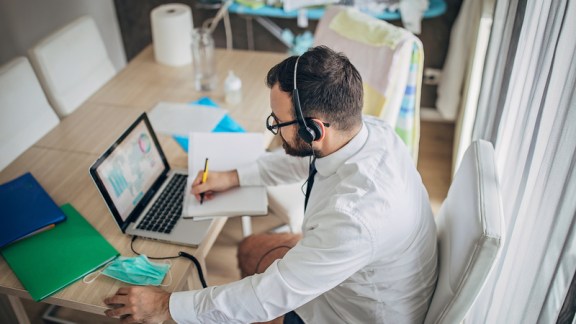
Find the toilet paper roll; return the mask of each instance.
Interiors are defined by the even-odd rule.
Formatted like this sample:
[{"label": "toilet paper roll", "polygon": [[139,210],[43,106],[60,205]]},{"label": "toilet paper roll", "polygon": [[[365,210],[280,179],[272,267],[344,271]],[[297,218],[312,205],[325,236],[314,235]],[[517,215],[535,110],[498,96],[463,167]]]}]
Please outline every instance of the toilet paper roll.
[{"label": "toilet paper roll", "polygon": [[191,34],[193,27],[192,16],[190,7],[186,5],[173,3],[175,4],[167,4],[158,6],[151,11],[151,20],[153,44],[156,62],[172,66],[180,66],[190,64],[192,60],[191,47]]}]

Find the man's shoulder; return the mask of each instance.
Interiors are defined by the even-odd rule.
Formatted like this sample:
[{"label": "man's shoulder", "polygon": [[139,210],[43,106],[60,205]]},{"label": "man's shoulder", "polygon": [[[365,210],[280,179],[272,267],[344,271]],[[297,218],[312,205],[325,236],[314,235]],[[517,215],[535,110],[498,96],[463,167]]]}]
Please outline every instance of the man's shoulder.
[{"label": "man's shoulder", "polygon": [[393,156],[393,160],[401,165],[407,162],[411,162],[412,158],[406,145],[387,121],[371,116],[364,116],[363,120],[368,130],[369,136],[365,148],[373,154],[377,152],[382,155],[389,155]]},{"label": "man's shoulder", "polygon": [[377,118],[369,116],[364,116],[364,124],[368,131],[368,137],[362,148],[347,161],[343,166],[341,170],[341,176],[346,176],[346,181],[351,181],[358,185],[362,181],[362,187],[366,188],[403,186],[406,181],[411,181],[405,177],[407,169],[412,167],[414,173],[418,173],[408,153],[405,145],[387,122]]},{"label": "man's shoulder", "polygon": [[361,163],[366,163],[365,159],[378,160],[382,159],[383,156],[390,154],[391,150],[395,150],[397,143],[396,134],[392,128],[386,121],[370,116],[364,116],[363,121],[368,133],[367,140],[357,156],[361,161]]},{"label": "man's shoulder", "polygon": [[366,125],[367,125],[369,129],[373,128],[377,129],[388,130],[392,130],[392,128],[389,123],[382,119],[373,116],[367,115],[363,115],[363,120]]}]

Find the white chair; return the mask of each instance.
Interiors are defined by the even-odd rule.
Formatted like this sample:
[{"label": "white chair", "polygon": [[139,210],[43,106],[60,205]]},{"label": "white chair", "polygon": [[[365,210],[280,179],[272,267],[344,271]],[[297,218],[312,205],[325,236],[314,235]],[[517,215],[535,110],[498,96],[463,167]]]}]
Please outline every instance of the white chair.
[{"label": "white chair", "polygon": [[[420,97],[424,54],[421,43],[418,38],[408,31],[358,11],[354,8],[341,6],[332,6],[327,8],[316,29],[314,39],[314,46],[325,45],[336,51],[344,53],[361,74],[364,85],[364,102],[363,113],[381,118],[389,123],[406,144],[412,155],[413,161],[417,163],[420,131]],[[270,210],[290,226],[291,232],[299,232],[303,219],[304,196],[301,190],[302,183],[268,188]]]},{"label": "white chair", "polygon": [[437,285],[425,320],[425,324],[448,323],[461,323],[477,298],[500,253],[504,240],[504,223],[501,198],[492,145],[488,142],[480,140],[472,143],[466,152],[450,187],[447,197],[442,206],[436,219],[438,230],[439,264],[439,275]]},{"label": "white chair", "polygon": [[363,113],[383,119],[391,125],[406,144],[412,154],[415,164],[417,160],[419,141],[420,119],[420,98],[424,59],[424,54],[421,41],[408,30],[398,27],[359,11],[355,7],[341,6],[331,6],[326,9],[324,14],[320,20],[314,34],[314,46],[325,45],[338,52],[344,53],[359,72],[362,77],[364,92],[364,102]]},{"label": "white chair", "polygon": [[300,233],[304,215],[304,210],[305,196],[302,191],[302,187],[305,183],[299,183],[295,184],[267,187],[268,195],[269,210],[278,217],[289,227],[290,232],[295,233]]},{"label": "white chair", "polygon": [[0,67],[0,170],[4,169],[11,162],[59,123],[59,119],[49,104],[33,70],[27,58],[19,57]]},{"label": "white chair", "polygon": [[84,15],[41,41],[34,47],[29,50],[30,59],[36,71],[49,100],[57,114],[62,118],[71,113],[103,85],[117,73],[110,59],[97,27],[92,18]]}]

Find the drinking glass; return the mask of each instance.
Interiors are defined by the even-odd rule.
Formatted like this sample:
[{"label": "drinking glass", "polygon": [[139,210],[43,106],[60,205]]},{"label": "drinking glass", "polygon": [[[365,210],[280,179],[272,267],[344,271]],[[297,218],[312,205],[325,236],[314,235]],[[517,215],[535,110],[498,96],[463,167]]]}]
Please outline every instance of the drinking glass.
[{"label": "drinking glass", "polygon": [[197,28],[192,31],[192,43],[191,41],[193,66],[195,82],[195,87],[197,91],[211,91],[216,88],[217,78],[215,64],[214,40],[210,31],[206,28]]}]

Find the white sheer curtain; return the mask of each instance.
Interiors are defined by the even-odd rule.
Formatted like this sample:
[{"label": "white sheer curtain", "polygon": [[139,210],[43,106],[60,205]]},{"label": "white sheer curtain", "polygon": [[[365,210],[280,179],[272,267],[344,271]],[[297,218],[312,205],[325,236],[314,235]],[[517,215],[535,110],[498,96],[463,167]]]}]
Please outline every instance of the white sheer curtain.
[{"label": "white sheer curtain", "polygon": [[491,274],[488,282],[468,316],[466,323],[555,323],[576,270],[576,93],[576,23],[576,1],[560,0],[498,0],[486,60],[472,139],[484,138],[491,141],[495,146],[497,163],[501,183],[506,223],[506,240],[500,262]]}]

